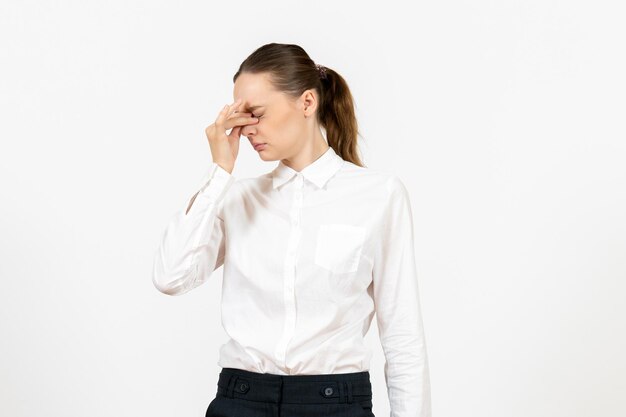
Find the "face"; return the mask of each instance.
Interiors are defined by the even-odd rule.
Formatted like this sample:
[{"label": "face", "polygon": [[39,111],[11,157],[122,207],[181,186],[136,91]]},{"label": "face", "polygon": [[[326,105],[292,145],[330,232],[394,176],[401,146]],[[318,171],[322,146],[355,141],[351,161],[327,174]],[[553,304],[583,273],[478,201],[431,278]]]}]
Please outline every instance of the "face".
[{"label": "face", "polygon": [[258,142],[266,145],[256,151],[263,160],[269,161],[289,158],[298,153],[303,146],[310,130],[317,101],[311,102],[312,93],[309,89],[298,98],[294,99],[281,92],[274,90],[266,73],[251,74],[243,72],[237,79],[234,86],[234,100],[241,99],[242,101],[238,111],[251,113],[255,117],[259,117],[259,122],[243,126],[241,134],[249,139],[251,147]]}]

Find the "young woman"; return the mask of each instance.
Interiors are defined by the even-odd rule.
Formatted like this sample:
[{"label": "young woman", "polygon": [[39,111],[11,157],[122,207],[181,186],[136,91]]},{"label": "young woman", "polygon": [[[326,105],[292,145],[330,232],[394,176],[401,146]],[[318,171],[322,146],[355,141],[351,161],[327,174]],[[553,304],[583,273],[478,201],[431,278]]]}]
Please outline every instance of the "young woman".
[{"label": "young woman", "polygon": [[[270,43],[257,49],[243,62],[234,77],[234,103],[225,106],[206,131],[212,158],[198,191],[174,216],[167,226],[155,256],[153,283],[160,292],[180,296],[206,282],[217,268],[224,265],[221,303],[222,323],[230,340],[220,347],[218,389],[206,412],[206,417],[372,417],[372,395],[369,371],[371,353],[363,341],[375,313],[385,360],[384,371],[392,417],[431,417],[429,372],[416,273],[412,214],[408,191],[396,175],[363,167],[357,155],[357,124],[352,96],[344,79],[332,69],[315,64],[299,45]],[[232,174],[239,149],[240,135],[245,136],[263,161],[279,161],[273,171],[254,178],[236,179]]]}]

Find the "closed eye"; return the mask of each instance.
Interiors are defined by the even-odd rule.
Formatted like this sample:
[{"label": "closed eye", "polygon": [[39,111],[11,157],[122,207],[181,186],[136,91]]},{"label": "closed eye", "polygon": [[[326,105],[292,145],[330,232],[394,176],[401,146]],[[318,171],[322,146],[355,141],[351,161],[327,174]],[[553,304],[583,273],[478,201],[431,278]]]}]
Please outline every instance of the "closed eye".
[{"label": "closed eye", "polygon": [[259,118],[263,117],[260,115],[257,116],[257,115],[252,114],[252,117]]}]

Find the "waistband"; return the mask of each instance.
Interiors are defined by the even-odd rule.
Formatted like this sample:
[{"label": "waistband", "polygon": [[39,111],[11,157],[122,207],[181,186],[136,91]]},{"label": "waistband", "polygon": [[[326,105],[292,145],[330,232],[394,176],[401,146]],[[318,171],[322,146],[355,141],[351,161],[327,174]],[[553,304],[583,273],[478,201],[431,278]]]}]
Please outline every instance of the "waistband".
[{"label": "waistband", "polygon": [[281,375],[265,373],[259,373],[241,369],[224,367],[220,372],[217,385],[217,394],[231,398],[244,398],[249,400],[280,404],[280,403],[303,404],[338,403],[351,403],[371,399],[372,393],[369,371],[346,373],[307,375]]}]

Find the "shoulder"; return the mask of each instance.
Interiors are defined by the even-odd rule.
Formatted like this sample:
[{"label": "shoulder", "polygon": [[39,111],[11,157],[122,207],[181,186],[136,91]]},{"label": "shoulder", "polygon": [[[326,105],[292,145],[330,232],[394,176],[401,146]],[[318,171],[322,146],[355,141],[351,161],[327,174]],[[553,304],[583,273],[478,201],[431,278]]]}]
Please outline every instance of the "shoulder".
[{"label": "shoulder", "polygon": [[364,166],[360,166],[348,161],[344,161],[343,165],[340,171],[340,174],[346,177],[369,183],[377,183],[384,184],[393,173],[383,170]]},{"label": "shoulder", "polygon": [[362,167],[345,160],[341,172],[342,176],[357,183],[360,182],[365,186],[369,187],[373,190],[377,190],[389,197],[401,194],[408,194],[408,191],[403,180],[394,172],[390,170],[366,167]]}]

